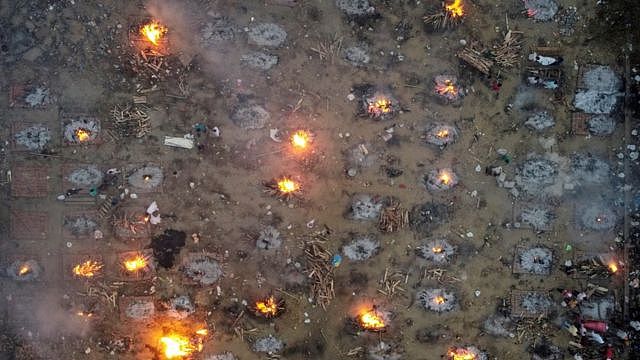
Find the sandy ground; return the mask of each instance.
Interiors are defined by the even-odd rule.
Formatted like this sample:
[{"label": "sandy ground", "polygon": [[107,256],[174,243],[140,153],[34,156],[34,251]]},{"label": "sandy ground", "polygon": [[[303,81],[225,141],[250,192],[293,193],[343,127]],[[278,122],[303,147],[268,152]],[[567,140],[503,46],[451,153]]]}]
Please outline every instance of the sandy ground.
[{"label": "sandy ground", "polygon": [[[49,196],[39,199],[9,198],[8,185],[1,210],[3,254],[38,254],[46,264],[44,281],[25,285],[2,278],[5,321],[10,323],[17,299],[36,298],[37,310],[25,315],[36,325],[20,327],[14,333],[25,334],[28,346],[42,359],[152,359],[156,344],[151,336],[162,320],[134,322],[118,318],[118,310],[105,304],[104,319],[85,326],[70,318],[55,304],[81,296],[89,285],[63,278],[60,256],[76,252],[110,254],[147,247],[149,240],[123,241],[115,239],[105,220],[103,240],[74,240],[69,248],[62,236],[61,217],[71,206],[55,199],[63,191],[61,165],[68,163],[97,163],[111,167],[152,161],[164,169],[163,192],[126,200],[127,206],[145,207],[155,199],[165,219],[151,230],[156,234],[169,227],[187,232],[187,243],[181,254],[203,250],[219,255],[225,270],[224,278],[209,289],[185,284],[178,269],[160,269],[151,281],[106,287],[118,296],[154,294],[159,299],[187,293],[198,303],[197,321],[206,321],[212,331],[200,356],[231,350],[240,360],[264,357],[250,351],[252,340],[271,333],[286,342],[289,359],[347,359],[349,350],[374,346],[380,341],[394,345],[405,359],[440,359],[451,345],[475,345],[497,359],[526,359],[526,347],[539,335],[531,332],[516,338],[498,338],[482,333],[481,324],[513,290],[546,290],[584,285],[562,274],[557,267],[574,254],[564,250],[565,244],[573,244],[575,250],[602,251],[612,245],[615,233],[583,234],[575,223],[574,209],[588,194],[565,195],[557,204],[558,217],[551,231],[540,233],[503,227],[512,220],[513,198],[483,171],[486,165],[501,165],[510,175],[529,152],[544,152],[539,137],[556,137],[552,151],[564,155],[587,150],[613,163],[622,130],[606,138],[571,136],[569,107],[577,74],[574,64],[613,63],[612,54],[585,47],[584,19],[593,9],[583,1],[561,1],[563,6],[577,6],[580,17],[575,36],[560,37],[556,23],[536,23],[525,17],[520,1],[473,1],[462,25],[443,32],[425,31],[421,18],[428,9],[421,1],[374,1],[381,18],[360,25],[349,21],[332,0],[303,1],[286,7],[287,1],[192,1],[177,3],[103,2],[36,2],[31,13],[29,2],[2,1],[0,19],[4,24],[32,26],[42,54],[26,61],[23,54],[2,64],[0,107],[7,109],[10,83],[34,80],[46,82],[58,96],[58,103],[45,110],[8,109],[0,115],[6,137],[11,122],[28,120],[49,123],[55,135],[60,133],[60,112],[85,112],[99,117],[106,128],[111,119],[109,111],[115,104],[128,103],[136,92],[136,80],[121,68],[128,51],[127,30],[138,18],[153,16],[169,27],[170,51],[190,66],[183,81],[190,89],[185,99],[165,96],[179,93],[175,76],[159,84],[161,91],[147,93],[152,130],[148,136],[84,147],[62,146],[60,136],[53,137],[57,156],[47,158],[20,153],[9,153],[10,166],[29,162],[49,169]],[[396,197],[406,209],[431,200],[451,204],[454,214],[428,237],[447,236],[460,250],[439,280],[459,295],[460,310],[443,314],[426,313],[415,303],[415,293],[423,287],[440,286],[438,279],[425,278],[425,265],[413,252],[425,236],[406,229],[390,234],[377,234],[382,246],[379,255],[360,263],[345,259],[335,270],[335,297],[326,310],[309,302],[309,291],[287,290],[286,272],[296,262],[304,263],[303,244],[324,225],[332,230],[325,247],[336,254],[353,233],[377,232],[375,222],[356,222],[344,217],[351,194],[364,193]],[[501,74],[504,83],[498,99],[478,73],[461,65],[455,55],[462,39],[492,44],[506,30],[505,16],[510,28],[524,32],[525,47],[540,45],[561,47],[565,62],[564,98],[553,105],[558,124],[540,136],[521,126],[522,120],[503,111],[522,80],[517,69]],[[283,45],[265,50],[279,57],[279,63],[267,72],[241,66],[240,55],[262,47],[248,44],[244,28],[260,22],[276,22],[288,32]],[[379,122],[356,115],[357,102],[346,99],[354,85],[366,83],[390,88],[405,110],[392,120]],[[511,269],[516,245],[544,244],[554,250],[554,272],[549,276],[513,275]],[[45,211],[49,214],[46,240],[13,240],[9,234],[9,208]],[[286,300],[286,313],[271,322],[229,313],[228,306],[272,292]],[[347,334],[344,324],[360,305],[374,303],[392,314],[389,329],[383,333]],[[239,129],[229,118],[236,98],[249,93],[272,114],[266,127],[256,130]],[[285,130],[304,128],[316,134],[312,146],[317,162],[309,167],[285,145],[269,139],[269,128]],[[163,135],[183,136],[197,123],[220,127],[222,137],[199,139],[205,146],[200,151],[163,147]],[[371,63],[361,69],[346,63],[338,52],[322,60],[313,49],[333,41],[340,39],[343,48],[362,43],[369,44]],[[443,104],[432,94],[432,77],[442,73],[456,74],[468,93],[458,106]],[[458,126],[462,134],[456,143],[443,150],[425,145],[421,137],[426,124],[434,120]],[[288,174],[303,184],[301,199],[288,203],[264,193],[263,181]],[[431,168],[452,167],[461,179],[458,187],[443,193],[426,192],[420,178]],[[238,25],[234,40],[206,45],[200,38],[201,26],[222,15]],[[362,142],[370,143],[374,164],[349,178],[343,151]],[[253,238],[265,225],[274,225],[285,239],[281,248],[267,253],[255,248]],[[97,345],[98,340],[126,336],[136,339],[131,352],[111,356]],[[377,290],[385,273],[402,272],[402,290],[389,298]],[[416,333],[424,327],[442,332],[442,339],[424,344],[416,339]],[[399,42],[393,26],[402,19],[412,26],[407,41]],[[404,174],[390,180],[381,168],[391,157]],[[397,144],[387,144],[380,137],[392,123]],[[567,341],[557,328],[544,329],[561,346]],[[495,152],[500,147],[508,150],[513,162],[505,164]],[[403,54],[403,61],[391,62],[390,52]],[[201,234],[198,244],[191,239],[191,233]],[[583,238],[599,238],[597,245]],[[242,338],[233,328],[243,328]],[[99,283],[113,284],[108,277]]]}]

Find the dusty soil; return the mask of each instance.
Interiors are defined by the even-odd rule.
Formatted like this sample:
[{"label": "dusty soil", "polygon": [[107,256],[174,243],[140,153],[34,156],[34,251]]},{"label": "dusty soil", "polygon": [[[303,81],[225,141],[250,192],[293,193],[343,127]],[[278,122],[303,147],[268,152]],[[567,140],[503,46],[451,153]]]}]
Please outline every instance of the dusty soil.
[{"label": "dusty soil", "polygon": [[[26,359],[156,359],[159,334],[169,328],[205,323],[211,331],[198,358],[229,351],[241,359],[266,358],[251,350],[256,339],[272,334],[284,342],[283,359],[396,358],[370,356],[367,349],[385,342],[405,359],[441,359],[451,345],[474,345],[495,359],[527,359],[527,346],[544,332],[558,346],[566,346],[567,336],[553,325],[503,338],[485,334],[481,325],[514,290],[545,290],[557,296],[556,288],[577,288],[585,284],[562,273],[559,266],[578,252],[608,252],[619,228],[598,233],[580,228],[575,210],[596,199],[584,187],[554,199],[532,199],[551,203],[557,216],[549,232],[514,227],[515,210],[532,200],[523,196],[515,198],[483,170],[490,165],[500,165],[511,179],[529,153],[552,153],[565,158],[576,152],[590,152],[609,162],[617,174],[622,125],[609,137],[571,136],[571,105],[580,64],[608,64],[621,73],[613,53],[586,46],[585,19],[594,11],[590,1],[559,0],[562,7],[577,6],[579,18],[574,35],[560,36],[557,22],[539,23],[527,18],[521,0],[467,0],[465,20],[454,28],[436,32],[425,27],[421,17],[439,6],[439,1],[370,1],[378,15],[359,19],[348,17],[333,0],[197,1],[18,1],[1,0],[0,7],[3,46],[0,103],[3,140],[11,141],[11,123],[28,121],[47,124],[52,132],[52,157],[6,149],[8,168],[27,162],[48,169],[48,196],[41,198],[10,197],[11,182],[3,188],[1,245],[3,255],[24,254],[39,258],[44,271],[38,282],[17,282],[6,276],[0,277],[5,330],[17,340],[2,345],[0,359],[26,352]],[[163,167],[162,191],[131,194],[126,181],[100,192],[118,198],[127,191],[117,206],[143,210],[156,200],[163,222],[151,226],[151,236],[117,239],[110,220],[116,209],[100,221],[103,238],[70,238],[63,236],[63,214],[73,211],[95,211],[99,205],[75,204],[55,199],[69,190],[63,186],[63,165],[90,163],[109,169],[151,163]],[[565,79],[558,97],[544,92],[544,107],[553,111],[556,125],[540,134],[525,127],[526,117],[504,111],[522,84],[521,66],[499,73],[503,84],[498,96],[490,88],[490,81],[455,57],[462,41],[479,41],[488,46],[502,39],[507,27],[524,33],[523,57],[532,46],[558,47],[564,58]],[[324,309],[311,297],[303,248],[325,228],[323,246],[335,255],[358,234],[378,233],[377,222],[355,221],[345,216],[352,195],[360,193],[394,197],[407,209],[431,201],[447,204],[453,213],[429,234],[415,232],[408,226],[396,232],[376,234],[381,246],[377,254],[363,261],[344,260],[334,271],[335,298]],[[151,237],[168,229],[183,231],[188,235],[172,268],[157,267],[147,281],[120,281],[117,263],[106,261],[105,276],[87,281],[68,278],[62,260],[69,254],[98,254],[110,259],[122,252],[150,248]],[[92,146],[66,146],[62,140],[61,113],[84,113],[100,118],[103,130],[112,128],[112,107],[132,102],[133,96],[146,95],[151,131],[145,136],[102,141]],[[150,17],[168,26],[169,72],[152,81],[125,65],[132,54],[128,31]],[[180,295],[190,295],[196,311],[183,320],[169,319],[159,304],[154,317],[134,322],[117,307],[122,298],[151,295],[157,304]],[[389,90],[402,107],[393,118],[378,120],[359,115],[361,98],[347,98],[362,83]],[[542,244],[554,252],[551,275],[512,275],[515,248]],[[56,103],[43,109],[9,108],[10,84],[26,82],[45,83],[57,97]],[[181,261],[193,252],[208,252],[222,264],[224,275],[209,287],[190,280],[180,271]],[[10,233],[11,210],[47,211],[46,238],[20,241]],[[428,239],[446,238],[458,250],[439,277],[414,251]],[[386,332],[353,334],[345,328],[358,309],[374,304],[390,314]],[[453,312],[426,312],[415,299],[421,289],[442,287],[455,292],[459,305]],[[272,293],[285,301],[286,311],[274,320],[255,319],[244,305]],[[230,116],[245,101],[260,105],[271,115],[259,129],[242,129]],[[455,74],[466,95],[455,104],[440,101],[433,93],[433,78],[439,74]],[[443,149],[425,143],[423,131],[433,122],[455,125],[460,130],[457,141]],[[288,175],[303,185],[300,196],[284,200],[265,192],[264,182]],[[427,191],[422,180],[430,170],[452,168],[460,183],[446,191]],[[261,43],[247,33],[260,23],[277,23],[286,33],[286,39]],[[346,151],[365,142],[372,161],[349,176]],[[303,154],[292,151],[286,134],[304,128],[315,135],[310,148]],[[256,51],[278,56],[278,63],[265,70],[249,67],[242,56]],[[67,305],[91,301],[101,302],[97,319],[76,318]],[[181,136],[195,133],[196,149],[179,149],[162,145],[164,136]],[[343,58],[343,50],[353,45],[366,47],[370,60],[358,67]],[[259,235],[268,225],[278,230],[282,241],[274,248],[255,247]],[[133,340],[129,350],[119,353],[104,344],[125,337]],[[393,295],[384,295],[384,274],[401,280]],[[616,195],[613,188],[598,189],[598,199],[613,206]],[[210,131],[199,137],[192,126],[204,123]],[[282,143],[270,139],[270,129],[280,129]],[[225,28],[214,37],[205,28],[216,25]],[[425,329],[441,335],[433,341],[424,339]],[[389,166],[403,170],[399,176],[387,177]],[[390,142],[382,139],[390,125],[395,125]],[[557,140],[551,148],[543,149],[542,138]],[[508,164],[496,151],[501,148],[508,150]],[[212,136],[212,127],[220,128],[220,137]]]}]

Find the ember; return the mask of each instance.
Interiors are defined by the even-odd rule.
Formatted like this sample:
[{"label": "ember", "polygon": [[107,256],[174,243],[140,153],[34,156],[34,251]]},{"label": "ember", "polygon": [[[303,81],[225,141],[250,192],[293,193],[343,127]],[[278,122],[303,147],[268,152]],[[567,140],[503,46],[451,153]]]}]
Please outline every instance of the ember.
[{"label": "ember", "polygon": [[437,254],[442,253],[444,249],[440,246],[436,246],[438,247],[433,247],[432,249],[433,253]]},{"label": "ember", "polygon": [[427,189],[436,191],[443,190],[447,190],[452,188],[457,185],[458,181],[458,177],[452,170],[447,168],[437,169],[431,171],[425,178],[425,184]]},{"label": "ember", "polygon": [[75,130],[75,135],[79,142],[84,142],[90,139],[90,133],[88,130],[80,128],[79,128]]},{"label": "ember", "polygon": [[368,113],[372,116],[378,117],[391,112],[392,110],[392,103],[389,99],[381,97],[375,97],[375,98],[368,100],[368,105],[367,109]]},{"label": "ember", "polygon": [[448,5],[445,5],[445,10],[450,14],[448,15],[454,18],[458,17],[462,17],[464,15],[464,11],[463,7],[462,0],[454,0],[454,2]]},{"label": "ember", "polygon": [[76,265],[72,270],[74,275],[82,277],[87,277],[87,278],[96,276],[101,269],[102,269],[103,265],[96,261],[88,260],[83,263]]},{"label": "ember", "polygon": [[450,359],[451,360],[474,360],[477,358],[475,353],[463,348],[456,348],[448,351],[448,355]]},{"label": "ember", "polygon": [[291,137],[291,143],[294,148],[299,149],[301,150],[306,149],[309,144],[310,140],[310,134],[307,132],[303,130],[297,130]]},{"label": "ember", "polygon": [[164,355],[167,359],[173,359],[182,357],[187,356],[197,350],[197,347],[192,344],[190,340],[186,337],[176,334],[171,334],[161,338],[160,341],[163,347],[163,351]]},{"label": "ember", "polygon": [[439,138],[443,139],[448,137],[449,135],[449,131],[446,129],[441,129],[443,130],[439,130],[435,135]]},{"label": "ember", "polygon": [[136,273],[143,270],[148,267],[148,258],[140,254],[138,254],[133,257],[129,259],[124,260],[123,264],[125,269],[129,272]]},{"label": "ember", "polygon": [[283,178],[283,179],[277,181],[278,190],[283,194],[289,194],[294,192],[300,189],[300,185],[296,182],[288,178]]},{"label": "ember", "polygon": [[374,308],[371,309],[366,309],[359,314],[357,318],[360,325],[364,330],[377,331],[381,331],[385,329],[386,325],[382,315]]},{"label": "ember", "polygon": [[31,268],[27,265],[29,264],[23,264],[20,268],[18,272],[18,275],[22,276],[28,274],[30,271],[31,273]]},{"label": "ember", "polygon": [[254,311],[256,315],[261,316],[265,318],[272,318],[277,316],[283,309],[282,304],[283,306],[283,301],[279,301],[273,296],[271,296],[266,299],[260,300],[255,303],[254,307]]},{"label": "ember", "polygon": [[436,92],[441,95],[445,96],[449,94],[454,96],[457,92],[455,85],[453,84],[451,80],[445,80],[443,85],[437,85],[436,88]]},{"label": "ember", "polygon": [[434,303],[440,305],[445,303],[446,301],[446,299],[442,296],[436,296],[434,299]]},{"label": "ember", "polygon": [[610,262],[612,263],[609,263],[608,267],[611,273],[614,274],[619,270],[618,265],[614,262]]},{"label": "ember", "polygon": [[159,42],[162,38],[167,32],[168,30],[166,27],[155,21],[145,25],[140,29],[140,33],[150,42],[157,47],[159,44]]}]

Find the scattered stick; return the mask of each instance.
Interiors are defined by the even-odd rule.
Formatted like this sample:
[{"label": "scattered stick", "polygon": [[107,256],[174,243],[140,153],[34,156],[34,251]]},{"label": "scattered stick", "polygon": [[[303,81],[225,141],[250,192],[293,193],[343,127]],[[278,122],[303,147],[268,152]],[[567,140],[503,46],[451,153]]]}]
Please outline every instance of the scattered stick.
[{"label": "scattered stick", "polygon": [[318,240],[315,240],[305,243],[305,253],[307,260],[307,267],[305,271],[310,279],[312,279],[311,292],[316,301],[325,311],[327,306],[335,296],[334,283],[334,276],[333,267],[331,263],[332,254],[321,245],[325,241]]}]

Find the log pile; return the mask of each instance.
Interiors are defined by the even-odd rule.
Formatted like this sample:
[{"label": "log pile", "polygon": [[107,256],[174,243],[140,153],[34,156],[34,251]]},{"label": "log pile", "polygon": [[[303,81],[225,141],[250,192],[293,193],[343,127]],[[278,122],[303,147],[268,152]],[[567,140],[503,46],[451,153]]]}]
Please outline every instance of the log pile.
[{"label": "log pile", "polygon": [[149,133],[151,129],[149,116],[145,111],[138,107],[129,105],[123,106],[116,105],[111,111],[114,127],[120,137],[126,137],[133,136],[140,138]]},{"label": "log pile", "polygon": [[488,75],[490,71],[494,64],[494,61],[486,57],[479,51],[470,46],[465,46],[462,50],[458,52],[457,57],[464,61],[482,73]]},{"label": "log pile", "polygon": [[447,11],[442,11],[431,15],[427,15],[423,17],[424,22],[431,25],[435,30],[445,29],[449,27],[452,27],[458,24],[460,17],[452,17]]},{"label": "log pile", "polygon": [[312,240],[305,243],[305,254],[307,262],[306,272],[311,280],[311,289],[312,295],[316,302],[324,309],[331,301],[335,296],[334,285],[334,276],[333,267],[331,261],[332,257],[331,253],[322,246],[322,241],[316,240]]},{"label": "log pile", "polygon": [[381,212],[379,217],[378,228],[381,232],[385,233],[394,232],[404,227],[408,224],[409,219],[409,215],[408,210],[400,206],[399,202],[392,200],[389,205],[384,208]]},{"label": "log pile", "polygon": [[514,68],[520,61],[520,55],[522,47],[522,40],[523,32],[517,31],[509,30],[500,44],[494,46],[491,52],[494,57],[495,64],[503,69]]}]

